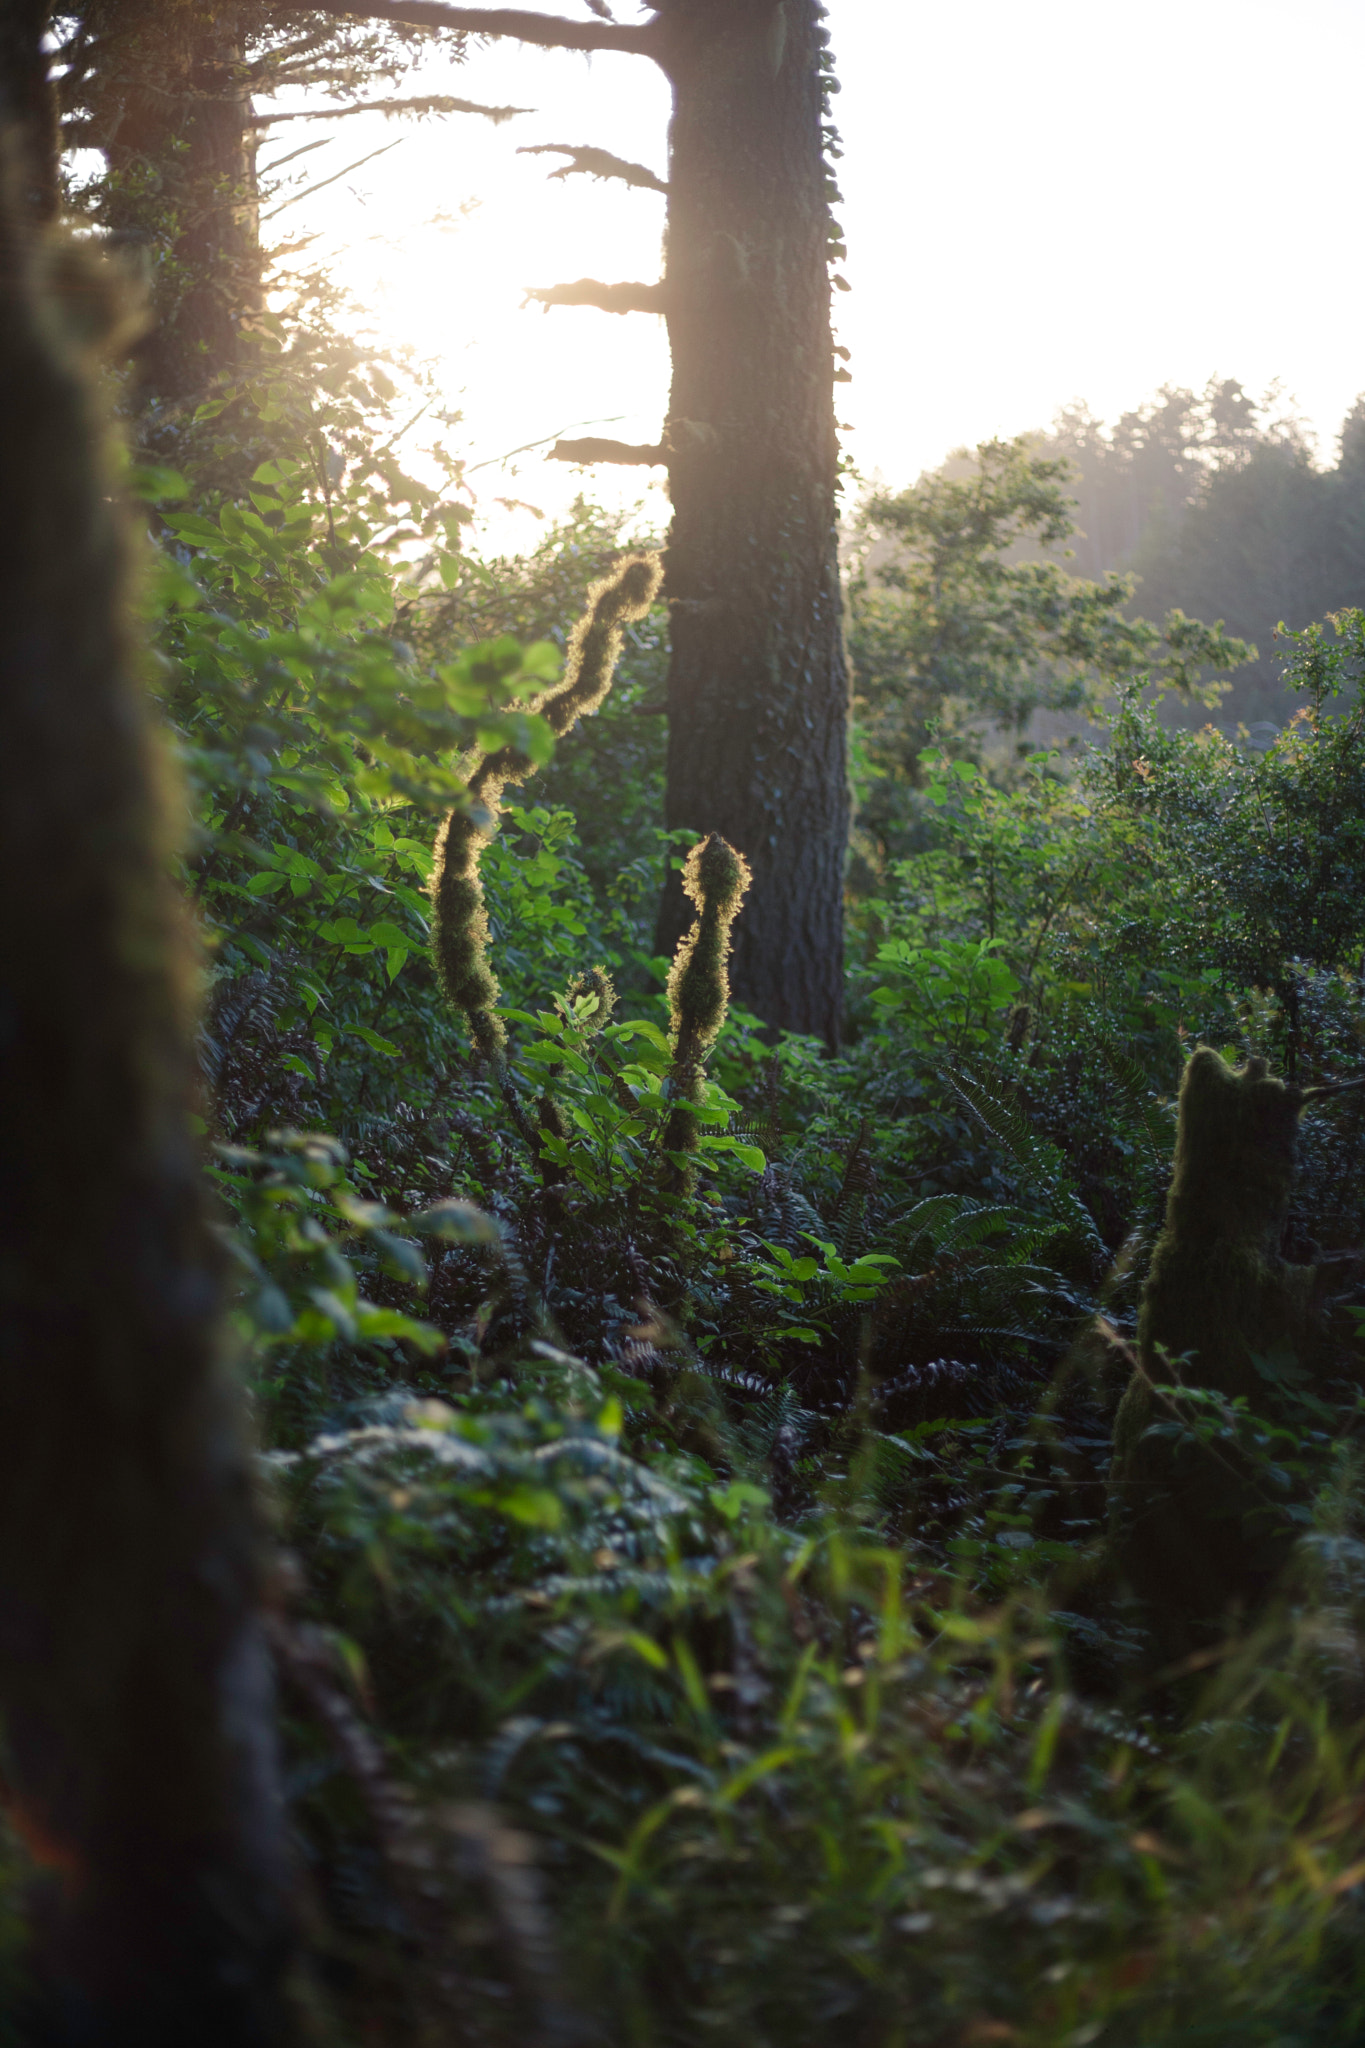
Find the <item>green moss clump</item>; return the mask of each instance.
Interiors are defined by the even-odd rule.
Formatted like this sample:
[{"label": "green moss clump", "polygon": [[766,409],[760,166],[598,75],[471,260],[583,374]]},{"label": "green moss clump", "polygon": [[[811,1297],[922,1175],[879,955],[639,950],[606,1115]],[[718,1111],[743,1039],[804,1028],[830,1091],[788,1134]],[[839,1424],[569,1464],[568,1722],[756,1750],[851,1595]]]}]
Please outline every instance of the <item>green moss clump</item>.
[{"label": "green moss clump", "polygon": [[571,1010],[576,1001],[588,995],[597,998],[597,1007],[584,1017],[579,1028],[590,1036],[598,1034],[610,1019],[617,1001],[617,993],[611,977],[603,967],[596,965],[572,978],[566,989],[565,1000]]},{"label": "green moss clump", "polygon": [[[467,1015],[476,1052],[497,1065],[505,1059],[506,1031],[496,1010],[500,989],[488,961],[489,927],[480,872],[481,853],[499,829],[503,789],[529,772],[530,764],[517,748],[507,747],[485,756],[470,775],[464,804],[450,813],[437,836],[433,882],[433,954],[442,985],[451,1004]],[[609,694],[626,624],[645,615],[657,596],[663,576],[658,556],[631,556],[589,590],[587,607],[570,634],[563,674],[557,682],[520,707],[543,715],[558,740],[581,718],[595,712]]]},{"label": "green moss clump", "polygon": [[[673,1062],[670,1079],[674,1101],[661,1139],[666,1153],[695,1154],[698,1141],[697,1103],[701,1102],[705,1078],[705,1056],[715,1042],[728,1009],[730,932],[752,878],[748,863],[719,834],[712,834],[691,849],[682,876],[685,894],[697,905],[698,916],[678,946],[667,982],[672,1030]],[[684,1192],[692,1185],[693,1169],[685,1164],[672,1168],[670,1179],[674,1192]]]},{"label": "green moss clump", "polygon": [[1141,1303],[1138,1328],[1139,1362],[1116,1413],[1110,1487],[1116,1558],[1125,1579],[1158,1610],[1214,1621],[1232,1605],[1262,1598],[1287,1553],[1287,1540],[1266,1513],[1267,1497],[1233,1442],[1202,1445],[1187,1434],[1152,1436],[1148,1431],[1168,1417],[1153,1388],[1180,1376],[1184,1384],[1247,1400],[1258,1414],[1275,1404],[1275,1390],[1262,1368],[1280,1358],[1308,1362],[1317,1334],[1317,1269],[1287,1264],[1276,1251],[1292,1184],[1303,1092],[1270,1075],[1263,1059],[1252,1059],[1234,1072],[1213,1048],[1199,1047],[1182,1077],[1173,1183]]}]

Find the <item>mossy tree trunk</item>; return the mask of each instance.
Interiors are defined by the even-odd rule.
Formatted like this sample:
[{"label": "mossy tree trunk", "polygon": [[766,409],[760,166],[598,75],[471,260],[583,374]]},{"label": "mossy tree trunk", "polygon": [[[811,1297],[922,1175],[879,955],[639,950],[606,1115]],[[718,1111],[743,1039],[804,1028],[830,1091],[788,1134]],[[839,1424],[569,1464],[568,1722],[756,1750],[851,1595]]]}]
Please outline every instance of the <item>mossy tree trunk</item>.
[{"label": "mossy tree trunk", "polygon": [[[192,944],[169,877],[165,766],[151,734],[131,619],[127,556],[92,378],[68,337],[25,181],[9,177],[0,196],[0,465],[12,519],[0,557],[0,1445],[0,1695],[8,1811],[44,1874],[34,1913],[35,2040],[116,2048],[260,2048],[281,2038],[280,1982],[290,1951],[289,1874],[276,1758],[271,1676],[260,1617],[258,1536],[240,1396],[221,1354],[221,1267],[189,1119],[196,1100]],[[66,252],[58,272],[84,290],[83,332],[102,289],[88,254]],[[0,108],[31,138],[11,77],[0,75]]]},{"label": "mossy tree trunk", "polygon": [[[754,884],[736,934],[731,972],[735,998],[772,1023],[836,1039],[841,1018],[843,861],[847,835],[847,700],[835,518],[837,470],[818,8],[814,0],[687,0],[663,12],[662,60],[673,86],[665,297],[674,371],[666,441],[674,512],[665,562],[672,632],[666,823],[723,835],[751,864]],[[660,914],[658,949],[670,952],[691,918],[678,878],[672,876]]]},{"label": "mossy tree trunk", "polygon": [[242,357],[244,323],[264,305],[256,172],[256,141],[241,7],[196,0],[179,6],[149,5],[143,0],[89,0],[69,91],[87,110],[67,139],[103,152],[111,175],[103,210],[105,228],[144,247],[150,262],[156,319],[136,355],[144,402],[172,403],[199,395],[218,373],[235,371]]}]

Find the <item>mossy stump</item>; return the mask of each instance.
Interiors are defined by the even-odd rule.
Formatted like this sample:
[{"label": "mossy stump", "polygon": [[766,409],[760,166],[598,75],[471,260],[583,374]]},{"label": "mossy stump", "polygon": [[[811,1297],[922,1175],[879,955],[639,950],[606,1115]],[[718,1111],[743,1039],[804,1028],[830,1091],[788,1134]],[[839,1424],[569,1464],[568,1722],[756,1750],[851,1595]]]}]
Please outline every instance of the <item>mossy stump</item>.
[{"label": "mossy stump", "polygon": [[1185,1430],[1156,1435],[1153,1427],[1176,1417],[1174,1407],[1155,1388],[1176,1383],[1246,1400],[1256,1414],[1271,1416],[1286,1398],[1276,1384],[1276,1364],[1308,1362],[1318,1337],[1318,1271],[1282,1260],[1277,1249],[1295,1169],[1299,1118],[1306,1093],[1270,1075],[1264,1060],[1252,1058],[1235,1071],[1209,1046],[1194,1052],[1182,1080],[1173,1182],[1141,1303],[1138,1327],[1139,1362],[1116,1413],[1110,1485],[1112,1550],[1121,1577],[1149,1604],[1162,1634],[1187,1641],[1264,1600],[1289,1553],[1286,1521],[1247,1458],[1227,1436],[1209,1445]]}]

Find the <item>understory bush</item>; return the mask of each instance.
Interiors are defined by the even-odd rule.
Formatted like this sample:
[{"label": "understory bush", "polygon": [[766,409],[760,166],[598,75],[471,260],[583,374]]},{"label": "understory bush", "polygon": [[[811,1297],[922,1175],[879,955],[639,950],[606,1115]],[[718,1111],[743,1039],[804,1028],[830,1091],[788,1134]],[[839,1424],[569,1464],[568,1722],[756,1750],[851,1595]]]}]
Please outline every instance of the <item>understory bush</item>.
[{"label": "understory bush", "polygon": [[[1365,614],[1345,614],[1292,645],[1302,713],[1266,753],[1162,724],[1137,679],[1121,690],[1108,740],[1075,766],[1035,753],[1002,781],[931,742],[916,765],[914,848],[850,906],[848,1043],[837,1057],[729,1005],[724,961],[746,870],[721,840],[675,846],[651,824],[663,618],[646,575],[624,634],[623,798],[589,800],[603,725],[573,730],[562,662],[577,608],[627,574],[617,532],[585,510],[539,561],[491,571],[458,551],[460,521],[434,488],[401,525],[370,469],[312,459],[309,427],[278,419],[244,495],[150,474],[160,691],[194,808],[183,879],[204,939],[204,1151],[236,1269],[235,1325],[281,1546],[276,1631],[297,1849],[312,1899],[298,2005],[319,2039],[910,2044],[1352,2043],[1365,2020],[1360,1419],[1348,1271],[1327,1373],[1275,1409],[1211,1398],[1179,1425],[1248,1459],[1293,1556],[1278,1593],[1207,1652],[1162,1669],[1105,1540],[1111,1432],[1169,1176],[1179,1080],[1195,1043],[1263,1059],[1302,1086],[1356,1078],[1365,1030]],[[1313,1104],[1279,1252],[1303,1262],[1362,1242],[1361,1094]],[[662,862],[682,857],[698,920],[674,963],[651,958],[648,935]],[[432,958],[433,888],[445,864],[461,924],[443,992]]]}]

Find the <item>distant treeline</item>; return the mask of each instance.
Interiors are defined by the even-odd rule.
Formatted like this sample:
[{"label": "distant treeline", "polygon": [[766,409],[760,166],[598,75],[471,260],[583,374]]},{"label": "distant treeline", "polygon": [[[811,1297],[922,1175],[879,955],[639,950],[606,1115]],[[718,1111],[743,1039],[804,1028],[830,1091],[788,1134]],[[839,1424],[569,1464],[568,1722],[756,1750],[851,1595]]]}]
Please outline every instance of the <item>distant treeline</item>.
[{"label": "distant treeline", "polygon": [[1135,572],[1141,579],[1132,610],[1158,620],[1176,606],[1197,619],[1225,621],[1228,631],[1257,645],[1259,660],[1239,670],[1217,718],[1220,725],[1284,720],[1289,707],[1273,636],[1280,621],[1295,629],[1347,606],[1365,604],[1365,397],[1359,398],[1342,425],[1334,464],[1323,466],[1299,421],[1275,409],[1273,396],[1258,405],[1234,380],[1211,381],[1202,394],[1169,386],[1107,428],[1082,405],[1068,409],[1035,445],[1041,453],[1065,456],[1074,466],[1078,532],[1072,541],[1074,573],[1096,578],[1113,569]]}]

